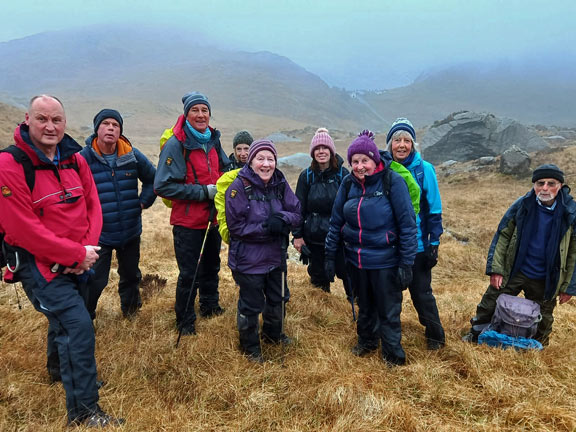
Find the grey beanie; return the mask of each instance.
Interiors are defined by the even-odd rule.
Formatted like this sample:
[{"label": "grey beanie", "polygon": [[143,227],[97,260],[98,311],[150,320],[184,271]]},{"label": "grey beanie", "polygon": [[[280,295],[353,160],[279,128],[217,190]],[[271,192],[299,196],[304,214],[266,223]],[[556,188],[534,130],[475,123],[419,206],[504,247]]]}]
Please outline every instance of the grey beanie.
[{"label": "grey beanie", "polygon": [[233,139],[233,148],[236,148],[237,145],[242,144],[246,144],[250,146],[253,142],[254,140],[250,133],[246,130],[242,130],[235,135]]},{"label": "grey beanie", "polygon": [[543,164],[538,167],[533,171],[532,184],[541,179],[548,178],[552,178],[557,180],[562,183],[564,183],[564,175],[563,171],[559,169],[559,167],[553,164]]},{"label": "grey beanie", "polygon": [[207,106],[211,116],[211,107],[206,96],[198,92],[189,92],[182,97],[182,101],[184,105],[184,114],[186,117],[188,113],[192,106],[199,104],[203,104]]},{"label": "grey beanie", "polygon": [[98,113],[97,113],[93,120],[94,128],[94,133],[97,133],[99,127],[103,120],[107,118],[113,118],[119,123],[120,127],[120,133],[123,134],[123,119],[121,115],[117,110],[111,109],[103,109]]}]

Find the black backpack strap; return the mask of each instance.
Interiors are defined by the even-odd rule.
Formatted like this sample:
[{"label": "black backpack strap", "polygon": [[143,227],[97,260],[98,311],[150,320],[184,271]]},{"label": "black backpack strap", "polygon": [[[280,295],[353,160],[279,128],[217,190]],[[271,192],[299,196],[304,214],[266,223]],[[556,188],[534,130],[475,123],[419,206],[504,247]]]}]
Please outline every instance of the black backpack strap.
[{"label": "black backpack strap", "polygon": [[15,161],[23,166],[26,182],[31,193],[33,191],[35,183],[35,168],[32,161],[25,151],[21,149],[15,145],[12,145],[4,149],[0,150],[2,152],[10,153],[13,157]]},{"label": "black backpack strap", "polygon": [[386,168],[386,172],[382,179],[382,184],[383,188],[382,189],[386,197],[390,199],[391,183],[391,181],[392,171],[390,167]]},{"label": "black backpack strap", "polygon": [[258,195],[253,193],[252,183],[244,177],[240,177],[244,186],[244,189],[248,200],[260,201],[264,201],[271,202],[275,198],[282,201],[284,197],[286,185],[286,182],[283,183],[283,187],[281,192],[279,191],[274,194],[269,193],[265,195]]},{"label": "black backpack strap", "polygon": [[79,167],[77,163],[76,154],[71,157],[73,157],[73,161],[71,163],[57,164],[59,165],[49,164],[45,164],[33,166],[33,170],[45,170],[52,171],[59,181],[61,181],[60,177],[59,170],[66,169],[74,169],[79,174]]},{"label": "black backpack strap", "polygon": [[[182,143],[181,143],[183,147],[184,152],[184,156],[185,164],[188,162],[191,152],[191,150],[187,148],[184,147]],[[194,178],[194,183],[196,184],[200,184],[198,178],[194,165],[192,163],[190,164]]]},{"label": "black backpack strap", "polygon": [[[390,200],[391,182],[391,169],[386,167],[386,173],[381,177],[382,188],[381,192]],[[352,179],[350,176],[354,174],[349,174],[351,175],[344,179],[342,183],[345,189],[345,200],[347,200],[352,184]],[[376,196],[380,194],[380,190],[374,193],[367,196]]]},{"label": "black backpack strap", "polygon": [[250,181],[243,177],[239,177],[242,181],[246,195],[250,201],[251,200],[253,199],[252,192],[252,185]]}]

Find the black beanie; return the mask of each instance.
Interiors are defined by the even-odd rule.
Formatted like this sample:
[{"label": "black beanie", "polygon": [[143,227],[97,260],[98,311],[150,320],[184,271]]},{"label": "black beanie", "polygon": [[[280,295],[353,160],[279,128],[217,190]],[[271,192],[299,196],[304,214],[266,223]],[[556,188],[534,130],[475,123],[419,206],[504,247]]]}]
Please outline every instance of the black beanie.
[{"label": "black beanie", "polygon": [[236,148],[237,145],[242,144],[246,144],[250,146],[254,140],[253,139],[253,138],[249,132],[245,130],[239,132],[234,136],[233,141],[233,148]]},{"label": "black beanie", "polygon": [[541,179],[548,178],[552,178],[557,180],[562,183],[564,183],[564,175],[563,171],[559,169],[560,168],[553,164],[543,164],[538,167],[533,171],[532,184]]},{"label": "black beanie", "polygon": [[94,133],[97,133],[99,127],[103,120],[107,118],[113,118],[119,123],[120,127],[120,133],[122,136],[123,130],[123,118],[117,110],[111,109],[102,109],[94,118],[93,122],[94,124]]}]

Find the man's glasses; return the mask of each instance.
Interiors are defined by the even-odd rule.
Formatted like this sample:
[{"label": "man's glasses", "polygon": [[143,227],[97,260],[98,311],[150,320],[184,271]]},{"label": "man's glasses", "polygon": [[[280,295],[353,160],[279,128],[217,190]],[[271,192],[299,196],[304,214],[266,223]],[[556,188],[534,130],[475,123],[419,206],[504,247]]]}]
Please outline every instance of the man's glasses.
[{"label": "man's glasses", "polygon": [[546,184],[549,188],[553,188],[560,184],[559,182],[553,181],[536,181],[535,183],[537,187],[544,187]]}]

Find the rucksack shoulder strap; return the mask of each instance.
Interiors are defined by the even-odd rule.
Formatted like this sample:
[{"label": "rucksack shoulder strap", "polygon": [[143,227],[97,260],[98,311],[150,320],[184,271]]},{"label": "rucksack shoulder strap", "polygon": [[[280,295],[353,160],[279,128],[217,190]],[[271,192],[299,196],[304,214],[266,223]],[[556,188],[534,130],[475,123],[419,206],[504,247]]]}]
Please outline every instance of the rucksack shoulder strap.
[{"label": "rucksack shoulder strap", "polygon": [[348,177],[341,183],[343,183],[345,191],[345,202],[348,198],[348,197],[352,184],[352,178]]},{"label": "rucksack shoulder strap", "polygon": [[382,178],[382,188],[383,192],[388,199],[390,197],[391,185],[392,179],[391,181],[392,172],[391,168],[387,167],[386,170],[385,174]]},{"label": "rucksack shoulder strap", "polygon": [[15,145],[12,145],[4,149],[0,150],[2,152],[10,153],[13,157],[15,161],[23,166],[25,177],[26,182],[30,191],[34,190],[35,178],[35,168],[32,161],[25,151],[21,149]]},{"label": "rucksack shoulder strap", "polygon": [[244,189],[247,193],[247,194],[251,192],[252,190],[252,185],[250,181],[244,177],[240,177],[240,178],[242,181],[244,188]]},{"label": "rucksack shoulder strap", "polygon": [[[183,154],[185,163],[186,165],[188,161],[191,153],[191,150],[183,146],[182,142],[181,144],[183,149]],[[195,184],[199,184],[199,182],[198,177],[194,166],[192,163],[190,164],[194,178],[194,182]]]}]

